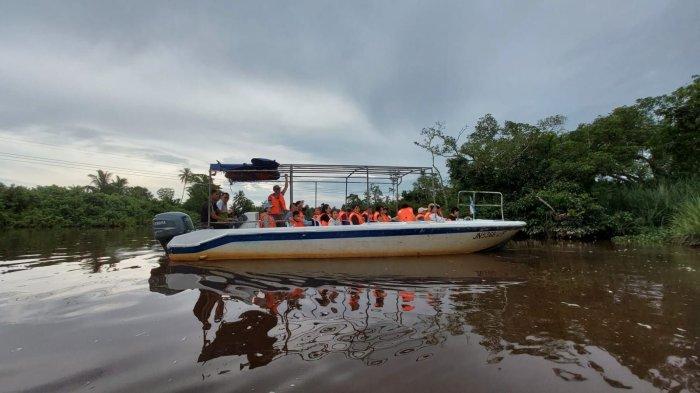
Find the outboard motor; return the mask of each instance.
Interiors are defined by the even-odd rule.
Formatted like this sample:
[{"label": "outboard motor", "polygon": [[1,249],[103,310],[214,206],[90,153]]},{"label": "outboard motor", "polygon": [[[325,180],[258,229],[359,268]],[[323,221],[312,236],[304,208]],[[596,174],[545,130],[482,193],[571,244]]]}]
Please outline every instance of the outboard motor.
[{"label": "outboard motor", "polygon": [[153,220],[153,229],[155,239],[159,241],[165,250],[169,241],[175,236],[193,231],[194,227],[192,220],[187,214],[180,212],[164,212],[156,215]]}]

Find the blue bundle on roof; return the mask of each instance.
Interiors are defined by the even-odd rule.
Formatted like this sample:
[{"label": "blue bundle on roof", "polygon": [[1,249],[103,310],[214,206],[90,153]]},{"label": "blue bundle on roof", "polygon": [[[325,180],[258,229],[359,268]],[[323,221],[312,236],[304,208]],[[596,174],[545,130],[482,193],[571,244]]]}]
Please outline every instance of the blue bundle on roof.
[{"label": "blue bundle on roof", "polygon": [[253,158],[250,165],[246,163],[240,164],[225,164],[219,163],[210,165],[210,170],[225,172],[225,176],[232,182],[244,182],[255,181],[278,180],[281,174],[277,170],[280,164],[273,160],[262,158]]}]

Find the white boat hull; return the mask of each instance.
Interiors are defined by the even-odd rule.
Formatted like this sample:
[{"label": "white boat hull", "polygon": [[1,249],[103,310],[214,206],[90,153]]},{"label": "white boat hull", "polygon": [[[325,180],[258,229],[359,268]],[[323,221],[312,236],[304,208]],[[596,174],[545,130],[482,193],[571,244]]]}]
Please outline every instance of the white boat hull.
[{"label": "white boat hull", "polygon": [[353,226],[286,228],[222,229],[207,229],[176,236],[168,243],[167,250],[171,260],[178,261],[252,259],[295,259],[412,256],[462,254],[486,250],[505,242],[518,232],[526,223],[519,221],[472,220],[440,223],[426,222],[404,223],[375,223]]}]

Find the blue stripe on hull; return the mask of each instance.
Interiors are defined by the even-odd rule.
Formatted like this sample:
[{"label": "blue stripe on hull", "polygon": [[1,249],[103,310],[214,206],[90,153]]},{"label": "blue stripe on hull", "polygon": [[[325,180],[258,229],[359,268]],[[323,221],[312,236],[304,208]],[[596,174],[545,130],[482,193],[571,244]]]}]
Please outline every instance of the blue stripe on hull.
[{"label": "blue stripe on hull", "polygon": [[386,237],[420,235],[452,234],[459,233],[473,233],[489,231],[496,231],[519,230],[521,226],[497,227],[469,227],[445,228],[435,227],[396,229],[374,230],[319,231],[309,232],[300,231],[298,232],[277,232],[271,231],[263,233],[251,234],[231,234],[207,241],[195,246],[187,247],[168,247],[168,252],[172,254],[183,254],[198,253],[226,244],[240,242],[273,241],[305,240],[328,239],[338,239],[372,237]]}]

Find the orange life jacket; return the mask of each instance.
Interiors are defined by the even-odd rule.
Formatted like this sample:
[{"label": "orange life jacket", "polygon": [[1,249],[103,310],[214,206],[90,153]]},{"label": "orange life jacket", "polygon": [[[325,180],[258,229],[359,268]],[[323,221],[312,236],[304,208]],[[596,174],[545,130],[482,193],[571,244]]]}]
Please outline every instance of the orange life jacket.
[{"label": "orange life jacket", "polygon": [[274,192],[268,196],[268,201],[271,206],[271,214],[283,214],[286,209],[286,203],[284,197],[284,195],[280,193],[278,197]]},{"label": "orange life jacket", "polygon": [[[354,225],[364,224],[365,222],[364,218],[359,214],[354,212],[351,212],[349,216],[349,221]],[[357,224],[355,223],[356,221],[357,223]]]},{"label": "orange life jacket", "polygon": [[339,214],[338,219],[342,221],[346,221],[348,220],[348,216],[347,212],[343,211],[340,211]]},{"label": "orange life jacket", "polygon": [[374,221],[381,222],[390,222],[391,220],[391,218],[386,214],[380,214],[380,212],[375,212],[374,215]]},{"label": "orange life jacket", "polygon": [[408,207],[400,209],[397,213],[397,217],[399,221],[416,221],[416,217],[413,212],[413,208],[409,207]]},{"label": "orange life jacket", "polygon": [[[259,220],[259,226],[260,228],[271,227],[276,227],[277,225],[275,220],[272,216],[268,214],[263,219]],[[264,225],[267,224],[267,226]]]}]

